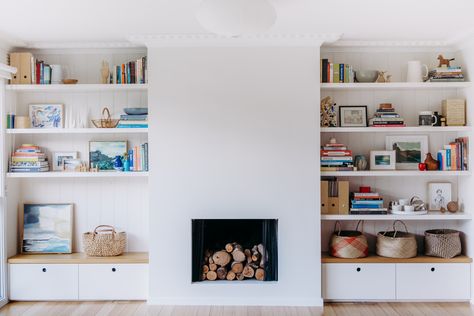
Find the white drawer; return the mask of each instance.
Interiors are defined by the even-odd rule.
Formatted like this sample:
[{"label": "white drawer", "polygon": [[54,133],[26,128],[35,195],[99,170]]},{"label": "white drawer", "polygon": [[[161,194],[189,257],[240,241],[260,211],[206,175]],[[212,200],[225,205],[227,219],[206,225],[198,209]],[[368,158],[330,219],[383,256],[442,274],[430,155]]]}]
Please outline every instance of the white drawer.
[{"label": "white drawer", "polygon": [[338,263],[334,264],[322,264],[322,286],[324,299],[341,300],[370,300],[395,299],[395,264],[353,264]]},{"label": "white drawer", "polygon": [[78,300],[78,266],[74,264],[10,264],[10,300]]},{"label": "white drawer", "polygon": [[144,300],[147,298],[148,286],[148,264],[81,264],[79,267],[79,300]]},{"label": "white drawer", "polygon": [[421,300],[425,299],[432,300],[465,300],[470,299],[470,264],[466,263],[432,264],[419,264],[415,263],[411,264],[396,264],[397,299],[406,300]]}]

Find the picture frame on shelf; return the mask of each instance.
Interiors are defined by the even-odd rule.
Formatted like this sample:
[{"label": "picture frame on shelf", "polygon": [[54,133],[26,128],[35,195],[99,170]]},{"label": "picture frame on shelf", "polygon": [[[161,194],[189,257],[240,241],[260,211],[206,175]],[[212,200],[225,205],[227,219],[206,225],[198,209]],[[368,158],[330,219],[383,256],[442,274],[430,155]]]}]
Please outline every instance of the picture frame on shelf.
[{"label": "picture frame on shelf", "polygon": [[395,150],[396,169],[403,170],[414,170],[418,169],[418,164],[424,161],[425,157],[428,152],[428,136],[424,135],[406,135],[401,136],[393,135],[387,135],[386,138],[386,150]]},{"label": "picture frame on shelf", "polygon": [[447,205],[452,199],[452,184],[448,182],[444,183],[429,183],[428,186],[429,206],[429,210],[438,211],[442,209],[447,210]]},{"label": "picture frame on shelf", "polygon": [[82,165],[82,161],[79,159],[64,159],[63,162],[63,170],[67,172],[71,172],[78,171],[78,170]]},{"label": "picture frame on shelf", "polygon": [[396,168],[396,160],[395,151],[393,150],[389,150],[385,151],[370,151],[370,170],[395,170]]},{"label": "picture frame on shelf", "polygon": [[20,249],[21,253],[42,253],[61,254],[72,253],[73,219],[73,204],[65,203],[61,204],[51,203],[25,203],[20,213]]},{"label": "picture frame on shelf", "polygon": [[368,127],[368,122],[367,105],[342,105],[338,107],[339,115],[339,127]]},{"label": "picture frame on shelf", "polygon": [[98,168],[98,171],[111,171],[115,170],[113,162],[116,156],[122,156],[128,152],[127,147],[127,141],[126,140],[122,141],[89,141],[89,168]]},{"label": "picture frame on shelf", "polygon": [[52,155],[52,163],[53,171],[63,171],[64,169],[64,160],[69,159],[77,159],[78,157],[78,153],[74,151],[67,151],[65,152],[53,152]]},{"label": "picture frame on shelf", "polygon": [[64,104],[29,104],[29,112],[30,122],[31,128],[64,128]]}]

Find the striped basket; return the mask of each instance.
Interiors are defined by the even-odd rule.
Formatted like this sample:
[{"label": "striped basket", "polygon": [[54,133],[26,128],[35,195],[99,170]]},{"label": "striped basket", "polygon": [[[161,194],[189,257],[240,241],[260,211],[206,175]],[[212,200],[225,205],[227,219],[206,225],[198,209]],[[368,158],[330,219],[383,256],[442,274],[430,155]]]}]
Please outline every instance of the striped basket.
[{"label": "striped basket", "polygon": [[[363,233],[363,224],[362,220],[358,222],[355,230],[341,230],[341,225],[339,221],[336,221],[333,233],[330,240],[330,254],[335,257],[344,258],[360,258],[368,256],[368,243],[366,238]],[[362,222],[362,231],[358,231],[360,223]]]},{"label": "striped basket", "polygon": [[[408,232],[407,228],[404,222],[398,220],[393,222],[393,231],[389,231],[379,232],[377,235],[376,247],[376,251],[377,255],[385,257],[396,258],[411,258],[417,256],[417,244],[416,239],[414,235]],[[400,223],[405,227],[405,232],[399,231],[396,227],[396,223]]]},{"label": "striped basket", "polygon": [[445,258],[452,258],[461,254],[462,250],[461,242],[460,237],[460,232],[456,230],[446,229],[434,229],[425,231],[425,255],[430,256]]}]

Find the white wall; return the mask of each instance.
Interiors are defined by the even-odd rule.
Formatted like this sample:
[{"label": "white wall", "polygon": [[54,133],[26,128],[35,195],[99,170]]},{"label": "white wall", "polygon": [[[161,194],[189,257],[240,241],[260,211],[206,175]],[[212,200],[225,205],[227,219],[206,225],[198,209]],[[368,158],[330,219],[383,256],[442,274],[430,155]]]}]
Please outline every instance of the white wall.
[{"label": "white wall", "polygon": [[[149,82],[151,173],[150,180],[150,285],[149,302],[157,304],[310,305],[321,304],[320,275],[319,180],[318,176],[319,118],[319,48],[149,48],[150,76]],[[279,218],[279,282],[256,282],[223,282],[191,283],[191,218]]]}]

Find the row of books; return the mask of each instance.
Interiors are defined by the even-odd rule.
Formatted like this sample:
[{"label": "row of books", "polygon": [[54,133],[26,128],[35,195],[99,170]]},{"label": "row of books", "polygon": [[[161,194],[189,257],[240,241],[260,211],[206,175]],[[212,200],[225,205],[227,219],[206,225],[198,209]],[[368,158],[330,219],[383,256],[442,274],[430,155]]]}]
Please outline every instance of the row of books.
[{"label": "row of books", "polygon": [[377,109],[373,117],[369,121],[369,125],[375,127],[388,127],[386,126],[395,127],[404,127],[405,125],[404,119],[397,113],[396,113],[394,108],[390,104],[390,107],[386,107]]},{"label": "row of books", "polygon": [[45,172],[49,171],[49,164],[46,155],[40,148],[41,147],[31,144],[23,144],[15,150],[11,157],[9,166],[10,172]]},{"label": "row of books", "polygon": [[456,67],[448,67],[444,66],[446,67],[438,67],[434,69],[429,72],[429,81],[434,82],[460,82],[464,81],[464,77],[463,73],[462,68],[458,66]]},{"label": "row of books", "polygon": [[366,215],[384,215],[388,213],[388,209],[383,206],[384,202],[383,198],[379,193],[375,192],[369,192],[365,193],[359,192],[353,192],[351,202],[350,214],[359,215],[363,214]]},{"label": "row of books", "polygon": [[113,84],[142,84],[146,83],[148,79],[147,66],[147,56],[140,58],[135,61],[131,61],[123,64],[114,66],[113,71]]},{"label": "row of books", "polygon": [[444,146],[444,149],[438,151],[437,155],[437,159],[439,162],[439,170],[446,171],[461,171],[468,170],[468,137],[462,137],[454,139],[456,140]]},{"label": "row of books", "polygon": [[327,59],[321,59],[320,64],[321,71],[320,74],[320,81],[323,83],[354,83],[354,71],[351,65],[347,64],[337,63],[332,63]]},{"label": "row of books", "polygon": [[321,158],[321,171],[352,171],[354,166],[353,164],[352,151],[347,148],[344,144],[336,143],[329,143],[322,146],[320,154]]},{"label": "row of books", "polygon": [[128,150],[128,156],[130,160],[130,170],[133,171],[148,171],[149,169],[148,150],[148,143],[145,143],[138,146],[134,146],[134,147]]},{"label": "row of books", "polygon": [[148,115],[129,115],[125,114],[120,116],[120,119],[117,128],[148,128],[148,121],[147,119]]}]

